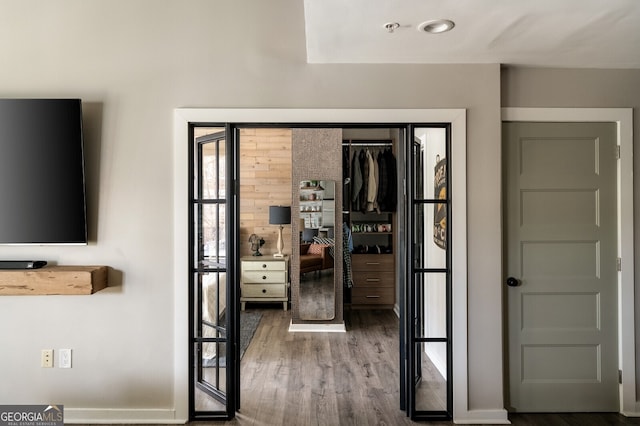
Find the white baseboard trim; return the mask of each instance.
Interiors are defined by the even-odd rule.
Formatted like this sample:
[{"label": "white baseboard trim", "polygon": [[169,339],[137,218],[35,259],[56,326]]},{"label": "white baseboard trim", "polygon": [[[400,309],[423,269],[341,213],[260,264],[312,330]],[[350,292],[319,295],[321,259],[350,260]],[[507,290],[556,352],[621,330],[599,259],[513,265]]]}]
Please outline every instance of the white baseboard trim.
[{"label": "white baseboard trim", "polygon": [[176,411],[173,409],[101,409],[79,408],[68,408],[64,407],[64,423],[67,424],[171,424],[183,424],[187,423],[188,419],[184,419],[176,418]]},{"label": "white baseboard trim", "polygon": [[346,332],[346,328],[344,322],[339,324],[307,324],[309,323],[301,324],[293,324],[291,321],[288,332]]},{"label": "white baseboard trim", "polygon": [[622,411],[624,412],[619,413],[626,417],[640,417],[640,412],[626,412]]},{"label": "white baseboard trim", "polygon": [[501,410],[470,410],[463,413],[454,413],[454,418],[453,420],[455,424],[511,424],[508,418],[508,412],[503,409]]}]

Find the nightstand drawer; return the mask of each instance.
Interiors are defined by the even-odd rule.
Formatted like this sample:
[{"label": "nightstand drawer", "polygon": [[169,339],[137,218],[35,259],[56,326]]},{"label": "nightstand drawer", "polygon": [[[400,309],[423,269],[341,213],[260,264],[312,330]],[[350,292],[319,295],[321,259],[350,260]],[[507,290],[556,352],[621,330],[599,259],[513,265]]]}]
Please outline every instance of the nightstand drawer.
[{"label": "nightstand drawer", "polygon": [[285,271],[287,266],[286,262],[282,261],[265,261],[253,260],[249,261],[243,260],[241,263],[241,269],[243,272],[248,271]]},{"label": "nightstand drawer", "polygon": [[255,297],[263,298],[276,297],[286,297],[286,284],[267,284],[263,285],[257,284],[242,285],[242,297],[248,298]]},{"label": "nightstand drawer", "polygon": [[248,270],[242,272],[242,280],[244,284],[253,283],[281,283],[281,284],[286,282],[286,271],[260,271]]}]

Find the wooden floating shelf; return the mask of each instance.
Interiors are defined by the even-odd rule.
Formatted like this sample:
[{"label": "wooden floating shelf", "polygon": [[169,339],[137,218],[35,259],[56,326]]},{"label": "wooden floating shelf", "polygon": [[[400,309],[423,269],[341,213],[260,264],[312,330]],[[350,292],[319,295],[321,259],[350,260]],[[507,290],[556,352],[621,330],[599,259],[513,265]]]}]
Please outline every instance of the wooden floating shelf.
[{"label": "wooden floating shelf", "polygon": [[104,266],[47,266],[38,269],[18,270],[0,270],[0,295],[89,295],[108,287],[108,268]]}]

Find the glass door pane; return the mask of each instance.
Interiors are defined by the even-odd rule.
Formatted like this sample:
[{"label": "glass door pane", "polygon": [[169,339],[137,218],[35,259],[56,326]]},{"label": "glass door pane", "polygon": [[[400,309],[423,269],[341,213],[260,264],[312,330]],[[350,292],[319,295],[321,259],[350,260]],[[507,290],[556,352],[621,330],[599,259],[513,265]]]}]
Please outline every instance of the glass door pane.
[{"label": "glass door pane", "polygon": [[193,127],[191,208],[192,220],[190,225],[192,269],[190,291],[190,298],[192,325],[190,333],[193,364],[191,371],[192,394],[190,400],[191,419],[196,420],[231,418],[235,412],[235,399],[232,395],[234,386],[235,366],[233,349],[233,317],[232,290],[228,261],[227,244],[230,228],[227,218],[230,207],[227,184],[227,145],[225,128],[220,127]]},{"label": "glass door pane", "polygon": [[428,420],[451,419],[452,413],[451,363],[451,289],[450,204],[448,175],[449,165],[449,129],[445,126],[413,127],[412,138],[413,143],[408,153],[411,157],[407,180],[409,184],[409,234],[408,250],[411,261],[408,283],[407,298],[408,360],[409,381],[408,388],[408,411],[413,420]]}]

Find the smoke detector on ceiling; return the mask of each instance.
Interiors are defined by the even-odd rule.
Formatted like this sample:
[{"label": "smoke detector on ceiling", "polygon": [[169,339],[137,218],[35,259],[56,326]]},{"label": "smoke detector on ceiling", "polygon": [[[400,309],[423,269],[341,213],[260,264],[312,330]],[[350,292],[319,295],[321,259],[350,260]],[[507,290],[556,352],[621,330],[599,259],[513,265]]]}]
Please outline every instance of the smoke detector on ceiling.
[{"label": "smoke detector on ceiling", "polygon": [[384,24],[384,28],[390,33],[392,33],[401,26],[400,25],[398,22],[390,22]]}]

